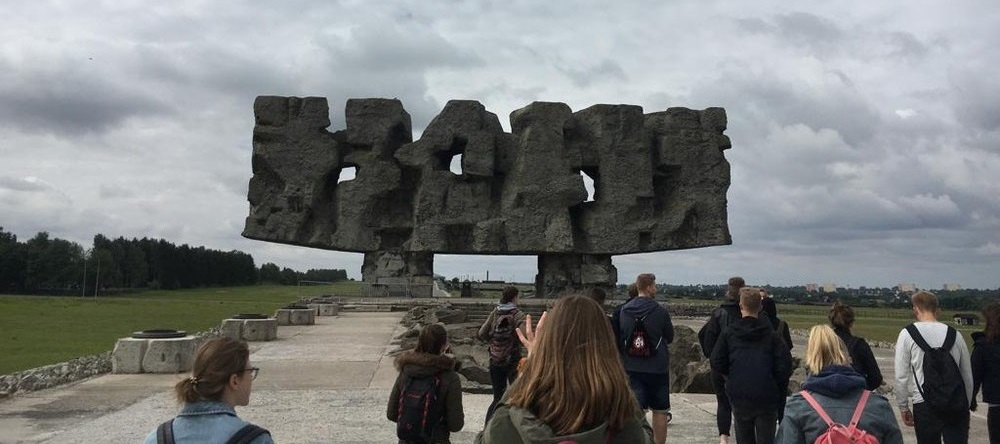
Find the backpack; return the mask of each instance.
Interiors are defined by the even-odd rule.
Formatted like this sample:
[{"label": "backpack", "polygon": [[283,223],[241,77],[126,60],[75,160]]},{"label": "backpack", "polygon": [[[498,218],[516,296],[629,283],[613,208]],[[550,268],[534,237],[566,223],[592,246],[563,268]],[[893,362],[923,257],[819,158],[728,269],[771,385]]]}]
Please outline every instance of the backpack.
[{"label": "backpack", "polygon": [[[269,434],[269,431],[253,424],[248,424],[239,430],[226,441],[226,444],[248,444],[260,435]],[[173,424],[174,418],[159,425],[157,429],[157,444],[175,444],[173,436]]]},{"label": "backpack", "polygon": [[817,437],[813,444],[878,444],[879,440],[873,435],[857,427],[871,393],[866,389],[859,400],[849,424],[847,426],[834,422],[811,394],[805,390],[801,390],[801,395],[812,407],[828,425],[828,429]]},{"label": "backpack", "polygon": [[435,427],[440,424],[443,414],[440,392],[441,381],[440,374],[421,378],[408,378],[399,396],[397,423],[397,437],[403,442],[417,444],[423,444],[430,443]]},{"label": "backpack", "polygon": [[[731,324],[732,320],[728,310],[722,307],[718,307],[713,311],[712,315],[705,325],[699,330],[698,335],[699,344],[705,357],[710,357],[714,348],[715,343],[723,331]],[[711,343],[709,343],[708,333],[714,319],[717,322],[718,328]]]},{"label": "backpack", "polygon": [[[944,343],[940,348],[931,348],[913,323],[905,327],[913,340],[924,352],[922,367],[924,378],[924,384],[917,384],[917,388],[924,400],[934,410],[940,413],[962,412],[968,410],[970,406],[963,378],[958,366],[950,351],[957,339],[957,331],[949,326]],[[911,369],[916,382],[916,372],[911,363]]]},{"label": "backpack", "polygon": [[488,348],[491,366],[498,366],[502,367],[511,365],[514,361],[513,356],[518,353],[518,342],[515,331],[516,329],[516,315],[519,311],[515,309],[499,315],[494,324]]},{"label": "backpack", "polygon": [[635,319],[632,329],[625,344],[625,349],[628,356],[644,358],[654,356],[659,346],[659,341],[654,345],[648,332],[645,326],[644,321],[647,316],[643,316]]}]

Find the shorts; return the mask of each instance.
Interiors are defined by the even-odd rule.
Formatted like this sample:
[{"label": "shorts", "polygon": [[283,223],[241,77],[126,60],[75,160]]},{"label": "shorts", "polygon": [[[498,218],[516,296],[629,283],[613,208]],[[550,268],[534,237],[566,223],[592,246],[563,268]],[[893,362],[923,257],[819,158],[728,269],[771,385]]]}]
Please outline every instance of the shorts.
[{"label": "shorts", "polygon": [[669,411],[670,405],[669,374],[665,372],[661,374],[659,373],[627,372],[630,386],[635,395],[641,409],[645,410],[660,411]]}]

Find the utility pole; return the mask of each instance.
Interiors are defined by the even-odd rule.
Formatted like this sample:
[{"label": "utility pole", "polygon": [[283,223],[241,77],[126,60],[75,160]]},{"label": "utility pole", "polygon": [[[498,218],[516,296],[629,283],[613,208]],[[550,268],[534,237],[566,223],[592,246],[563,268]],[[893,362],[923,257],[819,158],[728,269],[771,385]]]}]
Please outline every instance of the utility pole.
[{"label": "utility pole", "polygon": [[100,267],[100,258],[98,255],[97,274],[95,280],[95,295],[94,293],[95,301],[98,296],[99,283]]},{"label": "utility pole", "polygon": [[86,251],[83,258],[84,263],[83,278],[83,282],[81,286],[81,298],[85,297],[85,286],[86,280],[87,264],[87,260]]}]

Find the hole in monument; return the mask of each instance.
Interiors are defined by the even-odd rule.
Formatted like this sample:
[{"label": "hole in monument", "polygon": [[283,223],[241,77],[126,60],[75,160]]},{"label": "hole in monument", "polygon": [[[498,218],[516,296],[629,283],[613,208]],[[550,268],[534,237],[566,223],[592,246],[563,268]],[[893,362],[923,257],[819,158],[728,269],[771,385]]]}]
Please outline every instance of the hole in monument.
[{"label": "hole in monument", "polygon": [[454,155],[451,159],[449,166],[449,170],[453,173],[457,175],[463,175],[462,164],[462,154],[461,153]]},{"label": "hole in monument", "polygon": [[346,166],[341,169],[338,179],[337,184],[353,180],[355,179],[357,171],[357,166]]},{"label": "hole in monument", "polygon": [[585,202],[595,202],[598,194],[597,183],[599,176],[596,168],[582,168],[579,172],[583,179],[584,185],[587,192],[587,197]]}]

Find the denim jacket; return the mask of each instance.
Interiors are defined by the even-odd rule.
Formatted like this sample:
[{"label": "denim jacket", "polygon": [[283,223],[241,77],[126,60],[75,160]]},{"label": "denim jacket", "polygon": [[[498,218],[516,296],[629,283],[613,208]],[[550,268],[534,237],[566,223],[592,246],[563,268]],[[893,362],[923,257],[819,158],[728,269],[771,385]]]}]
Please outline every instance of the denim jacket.
[{"label": "denim jacket", "polygon": [[[201,401],[192,403],[186,403],[173,422],[173,434],[176,444],[193,443],[216,443],[223,444],[240,429],[250,423],[238,418],[233,407],[227,403],[215,401]],[[264,434],[251,441],[252,444],[274,444],[270,434]],[[156,428],[145,437],[144,444],[157,444]]]}]

